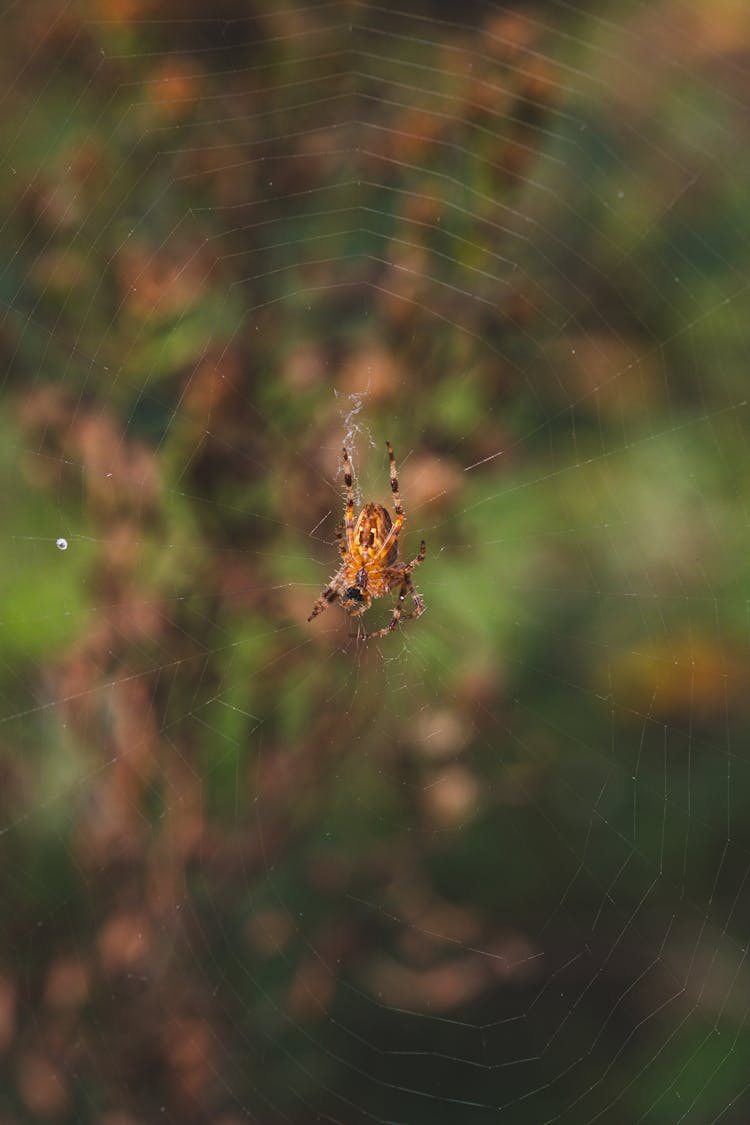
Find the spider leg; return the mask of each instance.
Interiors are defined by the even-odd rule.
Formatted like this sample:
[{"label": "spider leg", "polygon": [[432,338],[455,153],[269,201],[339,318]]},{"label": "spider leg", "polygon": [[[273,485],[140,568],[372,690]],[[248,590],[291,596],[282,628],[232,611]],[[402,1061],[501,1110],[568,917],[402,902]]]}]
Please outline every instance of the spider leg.
[{"label": "spider leg", "polygon": [[403,510],[399,490],[395,458],[391,443],[388,440],[386,443],[389,456],[391,486],[393,497],[395,511],[397,518],[403,517]]},{"label": "spider leg", "polygon": [[414,609],[409,613],[403,616],[402,620],[405,621],[419,617],[425,611],[426,607],[421,597],[412,582],[409,571],[410,563],[406,570],[404,581],[408,588],[414,604]]},{"label": "spider leg", "polygon": [[347,547],[343,540],[343,522],[340,522],[336,529],[335,535],[340,553],[343,559],[347,558],[348,552]]},{"label": "spider leg", "polygon": [[309,622],[335,601],[338,596],[341,585],[340,578],[338,574],[327,587],[323,591],[314,604],[312,611],[307,620]]},{"label": "spider leg", "polygon": [[386,444],[388,452],[390,465],[390,480],[396,518],[390,530],[384,540],[379,551],[374,558],[379,559],[384,558],[389,552],[397,540],[404,523],[405,518],[399,490],[396,463],[391,443],[387,440]]},{"label": "spider leg", "polygon": [[366,635],[365,639],[379,638],[387,635],[394,631],[398,624],[402,614],[402,606],[407,594],[408,588],[407,580],[409,576],[405,576],[400,588],[398,600],[394,608],[391,620],[387,626]]},{"label": "spider leg", "polygon": [[[381,629],[368,634],[365,639],[383,637],[394,631],[400,622],[404,622],[419,617],[427,608],[412,583],[409,574],[405,573],[400,589],[398,599],[389,625]],[[402,608],[408,592],[410,592],[415,608],[409,613],[403,615]]]},{"label": "spider leg", "polygon": [[392,538],[397,540],[405,519],[399,490],[396,463],[394,454],[390,441],[386,442],[389,458],[391,487],[396,518],[388,538]]},{"label": "spider leg", "polygon": [[[386,636],[395,630],[400,621],[404,622],[419,617],[425,611],[426,607],[419,594],[412,583],[409,571],[410,564],[404,570],[397,603],[394,608],[391,620],[386,627],[366,635],[366,639]],[[403,614],[402,608],[408,592],[411,596],[415,607],[409,614]]]},{"label": "spider leg", "polygon": [[418,566],[423,562],[426,554],[426,544],[424,540],[421,540],[420,549],[418,554],[405,568],[405,573],[408,575]]},{"label": "spider leg", "polygon": [[352,554],[354,524],[354,503],[352,469],[351,462],[346,447],[343,448],[344,480],[346,491],[345,518],[346,544],[348,552]]}]

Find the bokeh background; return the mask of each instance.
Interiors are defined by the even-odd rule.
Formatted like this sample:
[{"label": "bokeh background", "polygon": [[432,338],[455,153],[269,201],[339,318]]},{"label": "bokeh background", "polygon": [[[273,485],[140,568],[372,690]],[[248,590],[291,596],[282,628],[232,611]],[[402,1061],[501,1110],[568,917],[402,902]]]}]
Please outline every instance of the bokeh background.
[{"label": "bokeh background", "polygon": [[[748,714],[748,359],[750,8],[741,2],[403,4],[161,0],[7,4],[0,39],[0,213],[3,511],[0,748],[0,1121],[110,1125],[282,1123],[742,1123],[748,1121],[750,858]],[[388,500],[386,438],[396,449],[407,516],[406,557],[428,540],[418,582],[429,612],[385,639],[365,643],[338,608],[305,622],[337,560],[334,531],[342,510],[341,443],[353,450],[360,500]],[[370,629],[389,619],[382,602],[367,616]]]}]

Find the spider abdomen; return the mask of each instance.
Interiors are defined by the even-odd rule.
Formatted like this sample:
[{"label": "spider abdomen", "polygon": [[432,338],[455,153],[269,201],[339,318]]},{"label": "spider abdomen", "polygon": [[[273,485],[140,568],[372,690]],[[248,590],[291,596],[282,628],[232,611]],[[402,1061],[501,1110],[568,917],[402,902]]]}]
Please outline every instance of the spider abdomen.
[{"label": "spider abdomen", "polygon": [[353,537],[354,542],[359,548],[363,560],[380,556],[378,561],[382,564],[389,565],[395,561],[398,553],[398,544],[395,536],[384,557],[380,554],[392,529],[392,521],[389,513],[386,508],[379,504],[369,502],[362,510],[357,520]]}]

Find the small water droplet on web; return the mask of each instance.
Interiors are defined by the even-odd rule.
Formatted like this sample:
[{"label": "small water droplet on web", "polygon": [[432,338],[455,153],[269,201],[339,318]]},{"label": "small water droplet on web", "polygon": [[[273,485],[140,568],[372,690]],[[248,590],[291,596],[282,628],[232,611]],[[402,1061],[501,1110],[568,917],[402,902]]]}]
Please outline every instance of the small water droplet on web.
[{"label": "small water droplet on web", "polygon": [[68,542],[64,537],[59,537],[56,541],[56,545],[59,550],[63,551],[67,550],[68,546]]}]

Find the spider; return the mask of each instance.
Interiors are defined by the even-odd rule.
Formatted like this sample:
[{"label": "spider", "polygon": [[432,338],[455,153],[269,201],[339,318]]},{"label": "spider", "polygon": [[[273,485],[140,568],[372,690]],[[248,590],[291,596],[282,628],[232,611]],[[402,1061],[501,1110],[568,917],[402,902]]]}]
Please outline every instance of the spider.
[{"label": "spider", "polygon": [[[309,622],[340,597],[342,608],[353,617],[361,616],[370,608],[372,601],[398,586],[399,594],[389,625],[364,636],[374,638],[384,636],[394,631],[400,621],[419,617],[427,608],[411,581],[411,573],[425,559],[426,545],[422,540],[418,554],[408,565],[398,560],[398,541],[405,519],[399,492],[395,459],[391,443],[386,442],[390,463],[390,479],[395,512],[395,524],[386,508],[379,504],[369,503],[361,510],[355,525],[352,467],[347,448],[343,448],[344,479],[346,490],[344,521],[337,526],[336,535],[343,564],[318,598],[308,618]],[[402,608],[408,592],[415,606],[411,612],[402,616]]]}]

